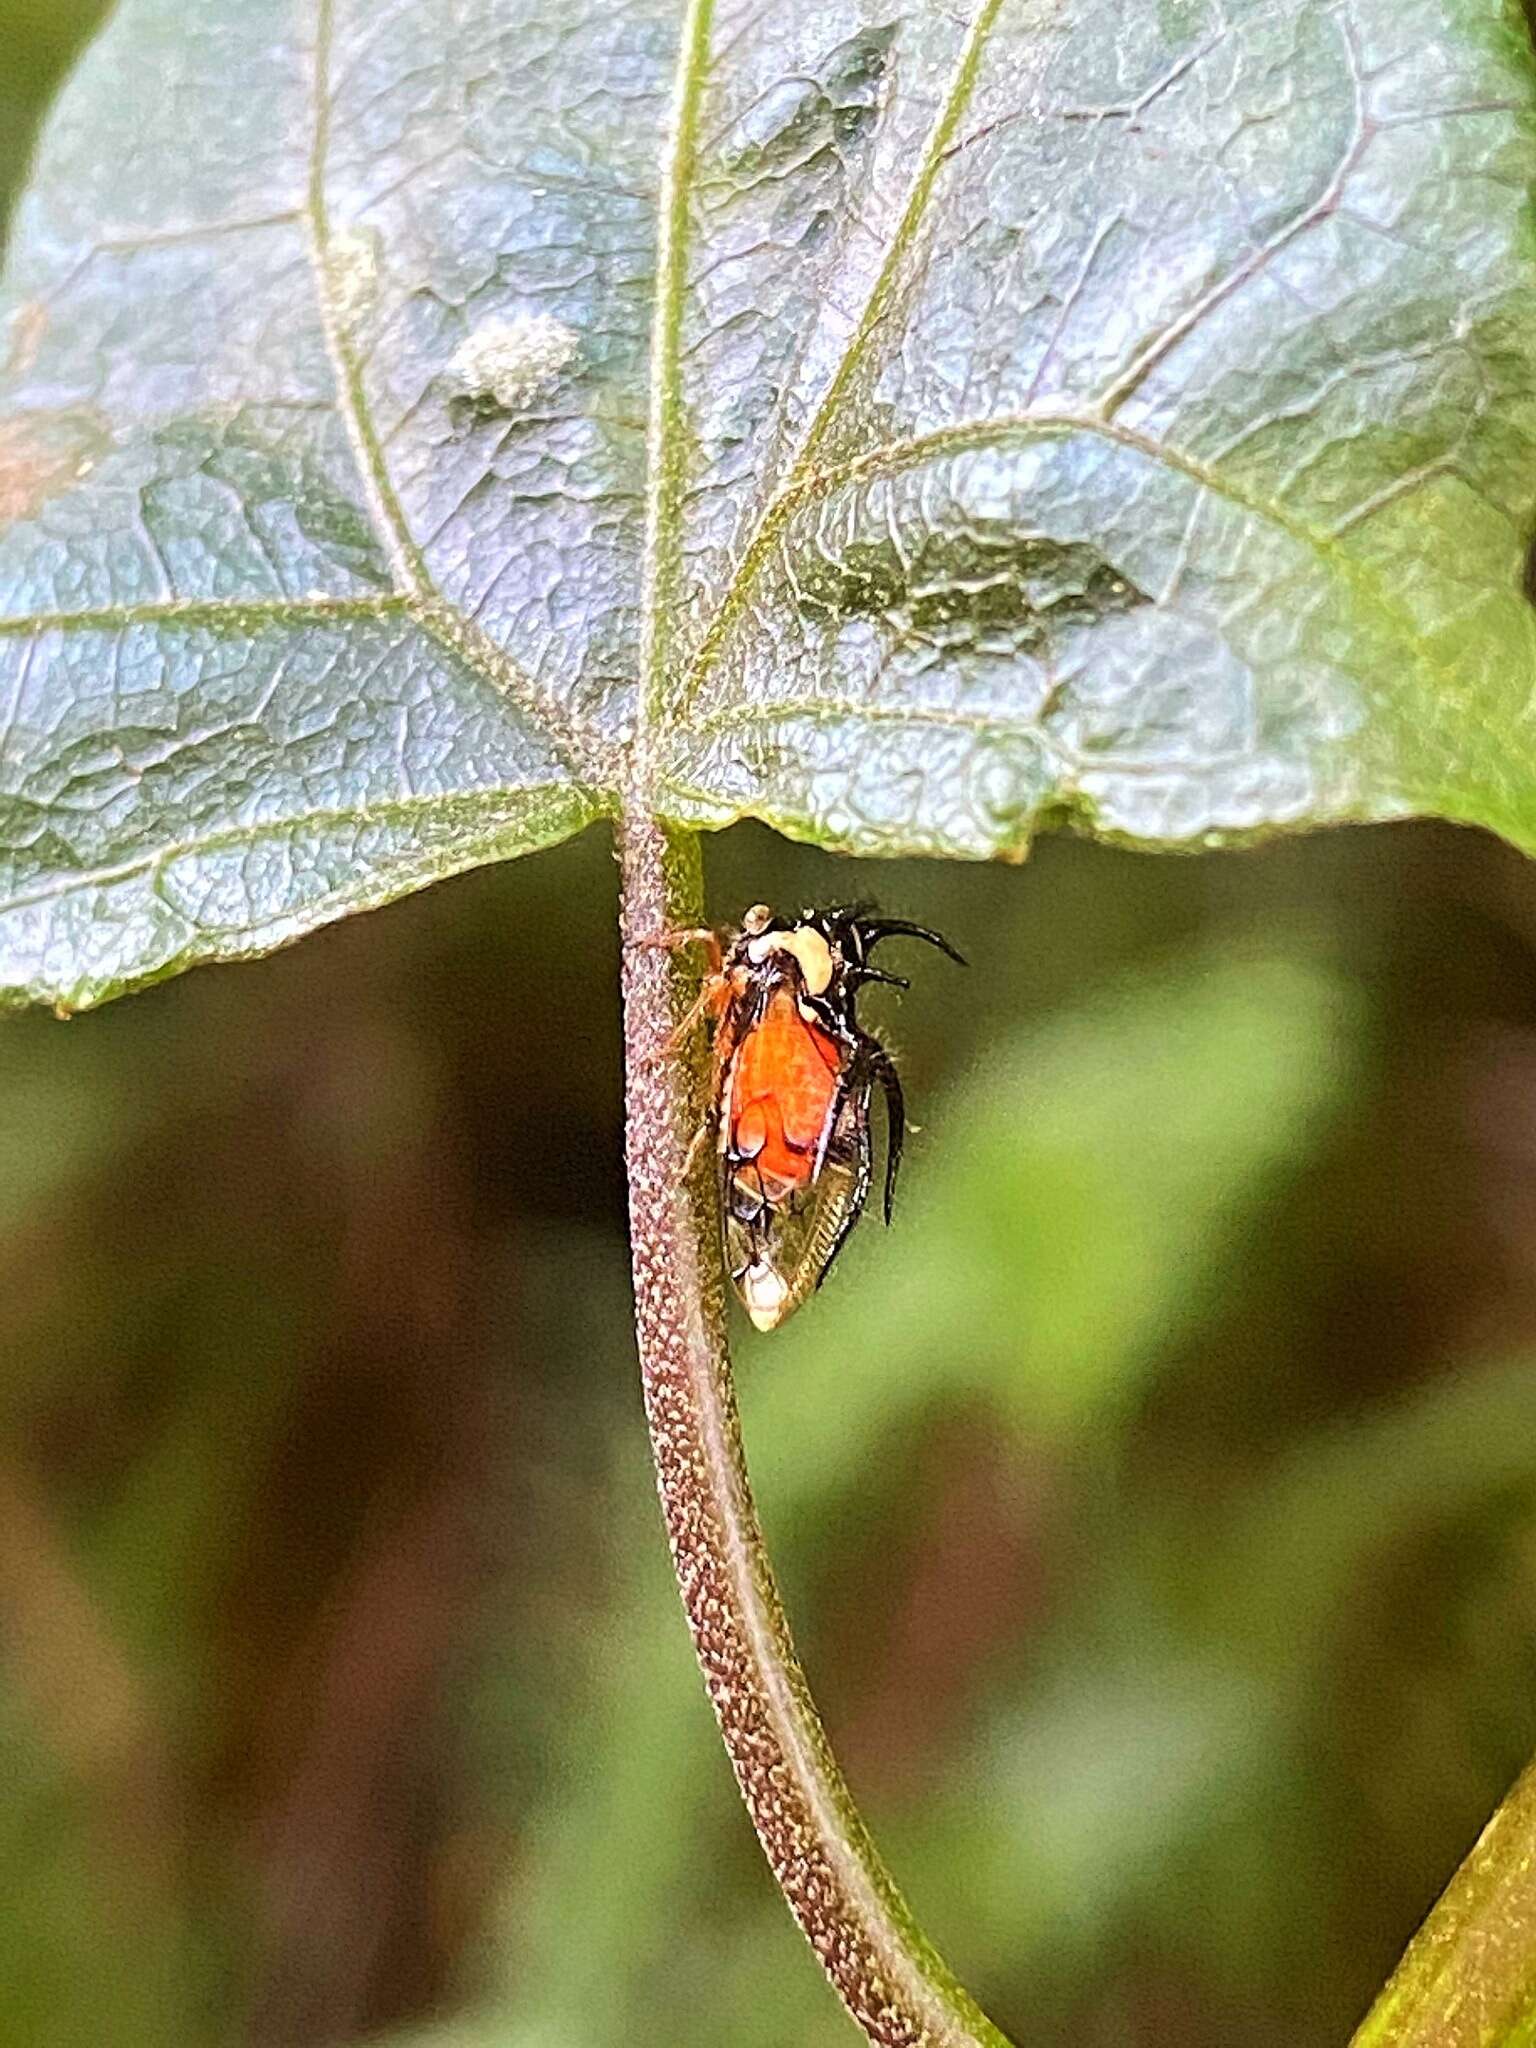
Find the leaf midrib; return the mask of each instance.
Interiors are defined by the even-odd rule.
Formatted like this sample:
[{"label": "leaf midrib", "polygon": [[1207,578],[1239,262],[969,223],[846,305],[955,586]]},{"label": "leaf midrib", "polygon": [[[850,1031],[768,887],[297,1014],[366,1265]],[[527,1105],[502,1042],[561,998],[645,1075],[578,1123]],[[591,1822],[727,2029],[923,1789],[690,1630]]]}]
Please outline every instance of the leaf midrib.
[{"label": "leaf midrib", "polygon": [[670,114],[671,131],[660,183],[656,275],[652,320],[647,448],[646,521],[642,563],[642,607],[638,723],[635,746],[637,797],[643,803],[649,799],[648,738],[661,723],[669,680],[672,618],[680,580],[687,445],[687,418],[682,383],[681,344],[687,285],[691,186],[697,159],[699,113],[709,66],[714,0],[689,0],[681,34]]}]

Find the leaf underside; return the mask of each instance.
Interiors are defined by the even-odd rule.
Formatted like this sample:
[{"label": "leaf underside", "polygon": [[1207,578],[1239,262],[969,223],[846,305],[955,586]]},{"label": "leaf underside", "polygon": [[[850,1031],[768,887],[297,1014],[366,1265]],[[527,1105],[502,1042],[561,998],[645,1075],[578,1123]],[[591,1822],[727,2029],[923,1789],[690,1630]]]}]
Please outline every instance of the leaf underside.
[{"label": "leaf underside", "polygon": [[1187,847],[1324,822],[1434,812],[1536,844],[1535,630],[1521,582],[1536,486],[1536,278],[1530,226],[1532,59],[1520,10],[1488,0],[1124,0],[1110,33],[1096,0],[795,0],[694,5],[658,0],[125,0],[60,100],[17,222],[0,327],[0,998],[85,1005],[201,960],[251,954],[461,868],[551,843],[626,800],[703,827],[749,815],[849,852],[1015,857],[1053,819],[1147,847]]}]

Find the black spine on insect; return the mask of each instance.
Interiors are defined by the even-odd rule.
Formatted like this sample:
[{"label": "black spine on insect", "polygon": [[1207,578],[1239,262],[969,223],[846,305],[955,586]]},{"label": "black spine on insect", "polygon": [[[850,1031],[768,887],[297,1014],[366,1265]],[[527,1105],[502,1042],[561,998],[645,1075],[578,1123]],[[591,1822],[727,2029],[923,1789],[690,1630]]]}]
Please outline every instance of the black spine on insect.
[{"label": "black spine on insect", "polygon": [[[876,1084],[881,1088],[886,1110],[887,1133],[883,1212],[887,1227],[892,1219],[895,1188],[903,1154],[906,1124],[904,1094],[896,1063],[882,1042],[858,1023],[854,1002],[859,988],[874,983],[906,991],[910,980],[869,964],[874,948],[893,937],[912,937],[929,944],[960,965],[968,965],[963,955],[939,932],[910,920],[876,916],[871,905],[853,905],[821,911],[803,910],[800,922],[814,924],[836,949],[843,963],[836,1000],[828,1005],[829,1019],[849,1043],[851,1056],[846,1091],[860,1094],[866,1103]],[[868,1188],[862,1184],[839,1239],[840,1244],[861,1214]]]}]

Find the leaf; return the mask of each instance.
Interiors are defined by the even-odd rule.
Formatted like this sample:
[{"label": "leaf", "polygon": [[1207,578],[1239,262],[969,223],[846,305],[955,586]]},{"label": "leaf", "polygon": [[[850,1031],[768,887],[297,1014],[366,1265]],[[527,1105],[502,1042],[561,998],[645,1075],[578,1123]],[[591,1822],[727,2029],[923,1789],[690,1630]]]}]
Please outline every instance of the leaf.
[{"label": "leaf", "polygon": [[1147,846],[1188,846],[1331,820],[1440,812],[1536,845],[1536,759],[1526,714],[1536,629],[1520,583],[1536,478],[1536,295],[1529,223],[1531,48],[1513,0],[1127,0],[1110,35],[1091,0],[974,0],[954,10],[876,0],[455,1],[125,0],[60,101],[17,223],[0,374],[0,990],[78,1006],[202,960],[252,953],[454,870],[551,842],[625,800],[710,827],[749,814],[848,851],[1018,857],[1039,825],[1061,819]]}]

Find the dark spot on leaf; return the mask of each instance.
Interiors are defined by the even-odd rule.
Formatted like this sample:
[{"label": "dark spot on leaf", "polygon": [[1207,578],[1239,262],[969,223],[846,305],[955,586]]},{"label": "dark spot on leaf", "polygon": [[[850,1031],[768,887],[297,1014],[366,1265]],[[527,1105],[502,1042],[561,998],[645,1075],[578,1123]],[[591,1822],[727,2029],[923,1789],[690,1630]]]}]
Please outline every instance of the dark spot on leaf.
[{"label": "dark spot on leaf", "polygon": [[224,487],[252,522],[260,527],[290,509],[293,529],[325,557],[365,582],[387,589],[390,573],[376,537],[358,507],[339,491],[325,457],[324,444],[313,445],[278,408],[270,415],[254,405],[228,417],[188,416],[165,425],[155,438],[179,458],[171,477],[146,493],[146,517],[155,528],[164,493],[192,471]]},{"label": "dark spot on leaf", "polygon": [[329,489],[317,488],[312,477],[305,481],[294,502],[296,523],[300,531],[324,553],[353,569],[358,574],[387,588],[389,575],[380,561],[376,538],[358,507]]},{"label": "dark spot on leaf", "polygon": [[83,864],[81,849],[63,833],[40,823],[42,805],[6,794],[0,797],[0,846],[7,854],[24,855],[27,860],[56,873],[78,871]]},{"label": "dark spot on leaf", "polygon": [[1525,558],[1522,579],[1522,593],[1530,604],[1536,605],[1536,536],[1534,536],[1528,546]]},{"label": "dark spot on leaf", "polygon": [[[454,440],[461,440],[489,422],[497,422],[504,426],[508,424],[505,410],[486,394],[473,394],[457,391],[449,394],[446,404],[447,421]],[[515,421],[511,423],[513,430],[524,422]]]},{"label": "dark spot on leaf", "polygon": [[813,214],[800,238],[800,249],[808,255],[814,252],[829,239],[835,228],[835,218],[828,209],[820,209]]},{"label": "dark spot on leaf", "polygon": [[888,540],[852,542],[837,558],[819,557],[799,572],[798,593],[802,611],[835,619],[857,616],[879,620],[895,639],[948,649],[1003,654],[1044,652],[1049,641],[1062,632],[1147,603],[1147,597],[1088,544],[1059,542],[1044,536],[973,532],[927,534],[907,556]]},{"label": "dark spot on leaf", "polygon": [[734,125],[723,150],[726,167],[743,181],[802,168],[830,148],[844,154],[861,144],[878,117],[882,82],[897,29],[893,24],[866,29],[837,46],[811,70],[781,80],[763,94]]},{"label": "dark spot on leaf", "polygon": [[878,115],[881,88],[896,34],[895,23],[870,28],[849,39],[834,52],[826,73],[828,95],[832,102],[834,132],[839,145],[845,147],[861,139]]},{"label": "dark spot on leaf", "polygon": [[1039,806],[1032,821],[1034,831],[1069,830],[1092,836],[1101,830],[1098,808],[1085,793],[1074,790],[1061,790]]}]

